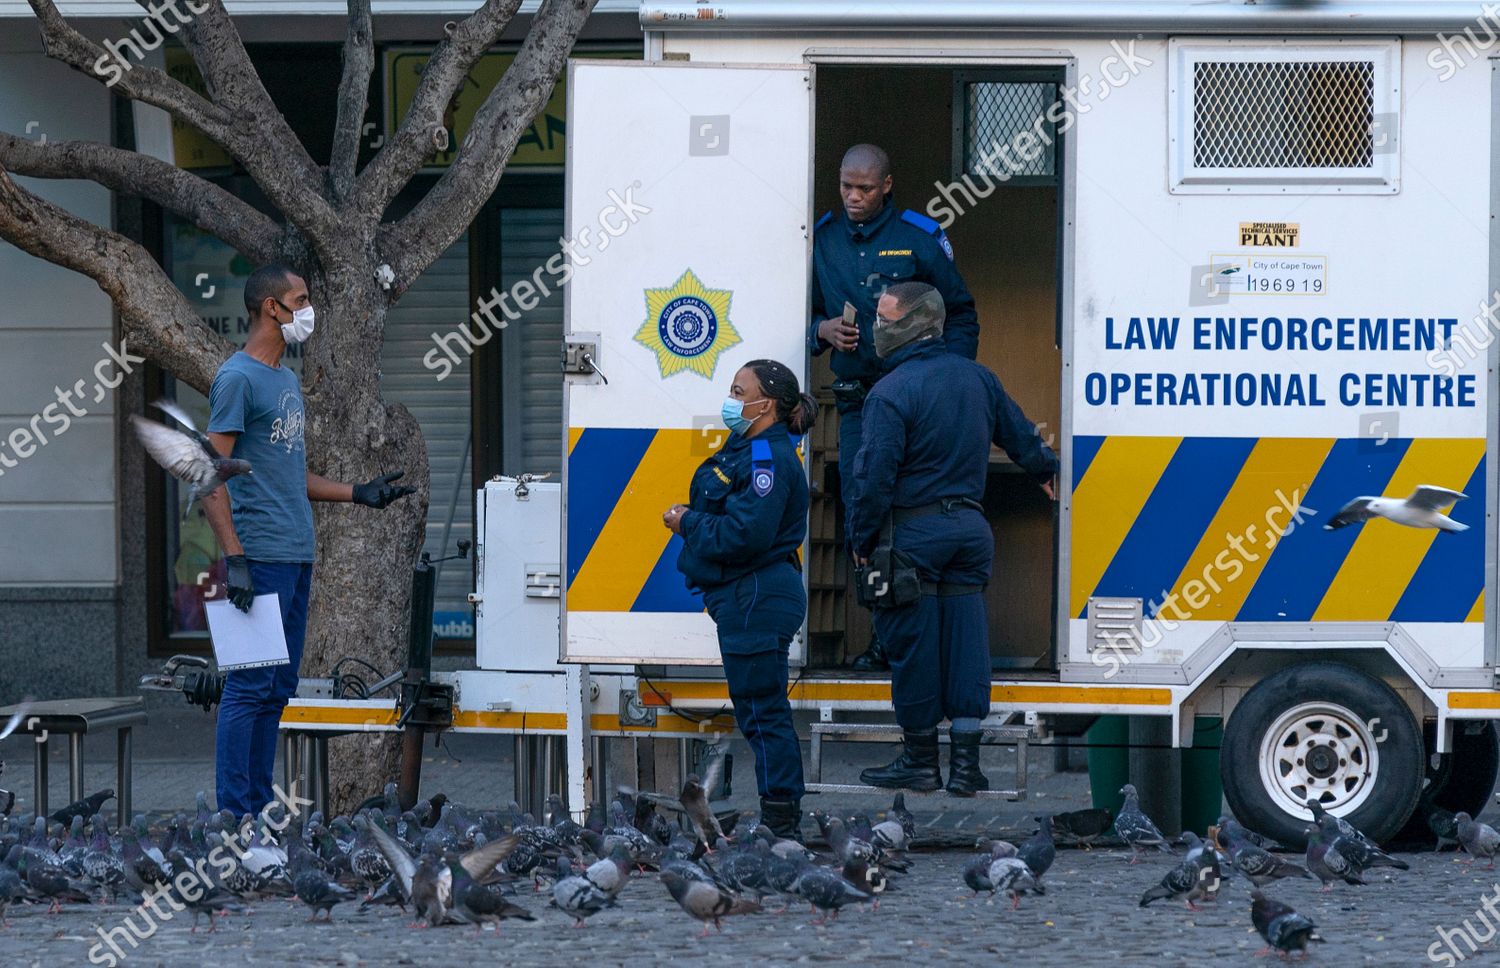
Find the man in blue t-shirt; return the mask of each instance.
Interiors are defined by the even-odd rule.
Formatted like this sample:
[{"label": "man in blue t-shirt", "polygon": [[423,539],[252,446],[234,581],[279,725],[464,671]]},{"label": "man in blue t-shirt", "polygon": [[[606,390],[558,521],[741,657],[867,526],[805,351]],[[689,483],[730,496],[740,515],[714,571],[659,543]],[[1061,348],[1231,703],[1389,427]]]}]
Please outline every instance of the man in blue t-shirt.
[{"label": "man in blue t-shirt", "polygon": [[227,673],[218,716],[216,743],[216,783],[218,806],[237,817],[258,811],[273,799],[272,781],[278,724],[287,700],[295,694],[304,642],[315,543],[310,500],[352,502],[380,509],[415,489],[391,483],[403,474],[399,470],[356,485],[328,480],[307,470],[304,446],[304,407],[298,377],[281,362],[288,344],[304,342],[314,331],[314,315],[305,281],[287,266],[274,264],[257,269],[246,281],[244,297],[251,327],[245,347],[221,364],[210,391],[209,440],[222,455],[249,461],[254,473],[239,476],[202,500],[204,509],[225,557],[228,596],[235,606],[247,612],[257,594],[277,593],[290,665],[237,670]]}]

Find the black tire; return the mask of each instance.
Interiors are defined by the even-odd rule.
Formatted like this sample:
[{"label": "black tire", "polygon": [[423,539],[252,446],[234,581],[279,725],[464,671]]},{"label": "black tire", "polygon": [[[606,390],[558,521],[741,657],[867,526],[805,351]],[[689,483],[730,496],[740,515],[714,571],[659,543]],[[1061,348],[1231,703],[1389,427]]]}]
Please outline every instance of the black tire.
[{"label": "black tire", "polygon": [[[1369,764],[1377,766],[1369,792],[1353,811],[1340,814],[1376,841],[1385,841],[1399,832],[1416,809],[1424,777],[1424,746],[1420,729],[1403,701],[1387,683],[1338,662],[1305,662],[1279,670],[1247,691],[1226,723],[1220,762],[1221,777],[1226,798],[1238,822],[1288,846],[1302,848],[1306,842],[1303,831],[1312,814],[1304,808],[1295,815],[1277,801],[1261,776],[1262,744],[1283,715],[1304,704],[1324,703],[1347,710],[1357,724],[1380,723],[1366,734],[1375,742],[1357,744],[1361,758],[1369,748],[1369,762],[1363,772],[1343,759],[1330,758],[1322,746],[1322,761],[1346,777],[1369,776]],[[1281,776],[1290,775],[1275,765],[1267,768]]]},{"label": "black tire", "polygon": [[1500,773],[1500,732],[1493,721],[1454,721],[1451,751],[1440,756],[1435,753],[1436,723],[1428,720],[1423,727],[1426,776],[1417,808],[1395,839],[1399,842],[1421,848],[1432,848],[1436,838],[1427,823],[1428,811],[1434,806],[1449,813],[1466,812],[1477,818],[1488,805]]}]

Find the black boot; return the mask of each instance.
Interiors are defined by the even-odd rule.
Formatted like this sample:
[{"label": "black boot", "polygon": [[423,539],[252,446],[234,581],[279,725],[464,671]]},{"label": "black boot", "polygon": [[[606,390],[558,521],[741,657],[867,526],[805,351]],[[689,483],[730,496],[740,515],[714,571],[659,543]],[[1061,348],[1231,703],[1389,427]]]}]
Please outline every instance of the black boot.
[{"label": "black boot", "polygon": [[890,667],[882,645],[878,638],[872,638],[866,651],[853,660],[850,667],[852,671],[861,672],[875,672],[888,671]]},{"label": "black boot", "polygon": [[950,762],[949,777],[946,789],[951,796],[972,797],[976,792],[989,789],[988,781],[979,769],[979,752],[982,731],[964,732],[950,730]]},{"label": "black boot", "polygon": [[859,776],[863,783],[878,787],[908,789],[919,792],[930,792],[939,789],[942,783],[939,767],[938,740],[935,728],[920,732],[904,731],[904,750],[892,763],[884,767],[865,769]]},{"label": "black boot", "polygon": [[783,801],[761,798],[761,821],[776,837],[803,842],[801,829],[802,814],[799,801]]}]

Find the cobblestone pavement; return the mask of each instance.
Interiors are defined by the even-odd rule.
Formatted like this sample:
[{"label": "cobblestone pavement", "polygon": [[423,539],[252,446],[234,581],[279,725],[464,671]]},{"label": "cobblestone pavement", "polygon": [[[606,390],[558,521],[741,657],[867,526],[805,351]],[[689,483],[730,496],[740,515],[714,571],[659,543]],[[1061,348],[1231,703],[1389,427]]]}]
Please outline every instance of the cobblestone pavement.
[{"label": "cobblestone pavement", "polygon": [[[813,926],[807,908],[729,919],[723,933],[696,940],[697,924],[676,908],[654,875],[637,875],[613,908],[577,930],[540,895],[519,898],[538,917],[534,924],[507,920],[500,934],[460,926],[414,931],[398,911],[358,913],[353,903],[336,908],[332,924],[307,924],[305,908],[280,900],[256,905],[252,914],[224,918],[214,934],[191,934],[185,914],[165,924],[122,963],[169,968],[270,965],[465,965],[492,961],[526,965],[724,964],[858,963],[1072,965],[1256,965],[1261,941],[1250,926],[1246,882],[1230,881],[1219,904],[1196,914],[1167,901],[1139,910],[1137,899],[1171,864],[1164,854],[1131,867],[1122,852],[1065,850],[1047,876],[1048,895],[1025,898],[1017,911],[1005,899],[971,898],[958,877],[966,852],[915,853],[913,873],[899,880],[876,911],[851,907],[829,926]],[[1367,886],[1320,894],[1312,881],[1273,885],[1268,892],[1314,918],[1326,940],[1309,958],[1314,964],[1402,966],[1451,963],[1427,953],[1447,951],[1437,931],[1462,932],[1465,919],[1483,936],[1492,933],[1476,915],[1484,896],[1500,893],[1500,872],[1467,869],[1453,854],[1406,855],[1413,868]],[[101,943],[97,929],[120,925],[130,908],[70,906],[54,917],[39,906],[12,909],[11,927],[0,935],[5,964],[33,966],[88,964],[89,947]],[[1492,941],[1472,950],[1464,937],[1449,934],[1467,964],[1500,963],[1500,951]],[[96,963],[108,963],[103,946],[95,951]]]}]

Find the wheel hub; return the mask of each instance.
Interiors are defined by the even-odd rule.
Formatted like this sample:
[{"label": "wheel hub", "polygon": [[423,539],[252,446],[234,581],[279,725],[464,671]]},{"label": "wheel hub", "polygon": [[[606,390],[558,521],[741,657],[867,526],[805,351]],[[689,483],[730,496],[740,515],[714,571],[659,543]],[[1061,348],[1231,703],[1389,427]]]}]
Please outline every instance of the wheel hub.
[{"label": "wheel hub", "polygon": [[1262,784],[1280,809],[1295,816],[1308,816],[1307,800],[1318,800],[1328,812],[1341,816],[1355,810],[1371,794],[1378,769],[1378,745],[1367,724],[1351,710],[1333,703],[1312,702],[1295,705],[1278,717],[1264,736],[1259,762]]}]

